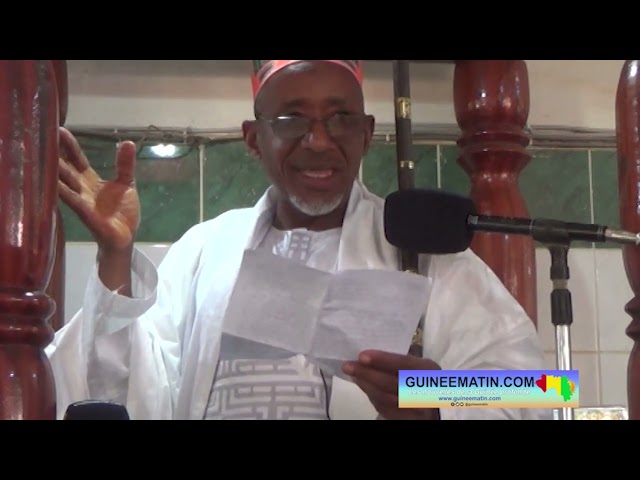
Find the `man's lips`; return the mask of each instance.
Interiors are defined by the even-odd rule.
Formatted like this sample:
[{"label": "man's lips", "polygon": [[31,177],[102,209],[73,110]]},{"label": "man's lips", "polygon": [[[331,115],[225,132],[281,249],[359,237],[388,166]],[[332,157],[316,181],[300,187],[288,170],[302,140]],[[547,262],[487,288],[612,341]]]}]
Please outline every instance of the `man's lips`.
[{"label": "man's lips", "polygon": [[334,175],[335,171],[334,169],[324,169],[322,170],[300,170],[300,172],[303,176],[314,179],[327,179]]},{"label": "man's lips", "polygon": [[337,188],[340,170],[326,166],[319,168],[310,168],[294,169],[295,174],[299,178],[299,182],[303,185],[314,190],[333,190]]}]

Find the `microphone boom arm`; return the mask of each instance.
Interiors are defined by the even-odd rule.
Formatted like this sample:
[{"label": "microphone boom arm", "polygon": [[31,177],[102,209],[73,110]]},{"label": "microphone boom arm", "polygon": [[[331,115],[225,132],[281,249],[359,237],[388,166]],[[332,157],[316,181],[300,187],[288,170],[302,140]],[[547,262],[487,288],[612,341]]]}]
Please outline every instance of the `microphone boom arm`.
[{"label": "microphone boom arm", "polygon": [[531,236],[535,240],[544,244],[567,241],[606,242],[640,245],[640,234],[617,230],[601,225],[566,222],[550,219],[509,218],[492,216],[470,215],[467,220],[467,224],[475,231],[499,233],[511,233]]}]

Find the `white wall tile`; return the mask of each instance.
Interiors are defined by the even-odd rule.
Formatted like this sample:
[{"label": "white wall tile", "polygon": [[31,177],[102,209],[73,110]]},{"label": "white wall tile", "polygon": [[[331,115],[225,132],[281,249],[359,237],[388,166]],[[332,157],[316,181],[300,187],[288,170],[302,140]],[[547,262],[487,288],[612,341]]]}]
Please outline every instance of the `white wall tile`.
[{"label": "white wall tile", "polygon": [[609,406],[621,406],[628,407],[627,392],[627,365],[629,357],[628,353],[600,353],[601,389],[601,399],[602,405]]},{"label": "white wall tile", "polygon": [[171,245],[172,244],[160,244],[144,243],[140,243],[135,246],[146,255],[154,264],[157,268],[159,266]]}]

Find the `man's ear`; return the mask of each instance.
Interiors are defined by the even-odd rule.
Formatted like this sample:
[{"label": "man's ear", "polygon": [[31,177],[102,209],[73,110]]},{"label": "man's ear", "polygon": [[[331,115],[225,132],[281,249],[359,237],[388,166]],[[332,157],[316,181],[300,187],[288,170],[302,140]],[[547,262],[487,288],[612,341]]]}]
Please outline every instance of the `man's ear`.
[{"label": "man's ear", "polygon": [[247,147],[249,154],[254,158],[259,160],[260,156],[258,144],[257,139],[258,132],[257,131],[258,126],[256,120],[247,120],[242,123],[242,128],[244,141]]},{"label": "man's ear", "polygon": [[375,130],[375,118],[372,114],[367,117],[367,127],[365,133],[364,143],[364,147],[363,151],[365,155],[368,153],[372,140],[373,135]]}]

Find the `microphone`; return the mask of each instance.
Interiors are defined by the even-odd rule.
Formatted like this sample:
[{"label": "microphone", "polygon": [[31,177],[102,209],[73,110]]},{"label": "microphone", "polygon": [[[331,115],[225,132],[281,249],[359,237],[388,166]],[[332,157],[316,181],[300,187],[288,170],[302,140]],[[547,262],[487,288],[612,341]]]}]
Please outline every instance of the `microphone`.
[{"label": "microphone", "polygon": [[398,248],[423,253],[438,254],[459,253],[469,248],[475,232],[509,233],[532,236],[536,240],[544,243],[559,242],[565,243],[578,240],[590,242],[609,242],[625,244],[640,245],[640,234],[619,230],[615,230],[603,225],[575,223],[549,219],[534,219],[511,217],[487,216],[478,214],[472,200],[468,197],[443,191],[423,189],[408,189],[393,192],[386,197],[384,209],[384,230],[387,241]]},{"label": "microphone", "polygon": [[88,400],[73,403],[69,405],[65,413],[64,420],[131,420],[125,407],[119,403]]}]

